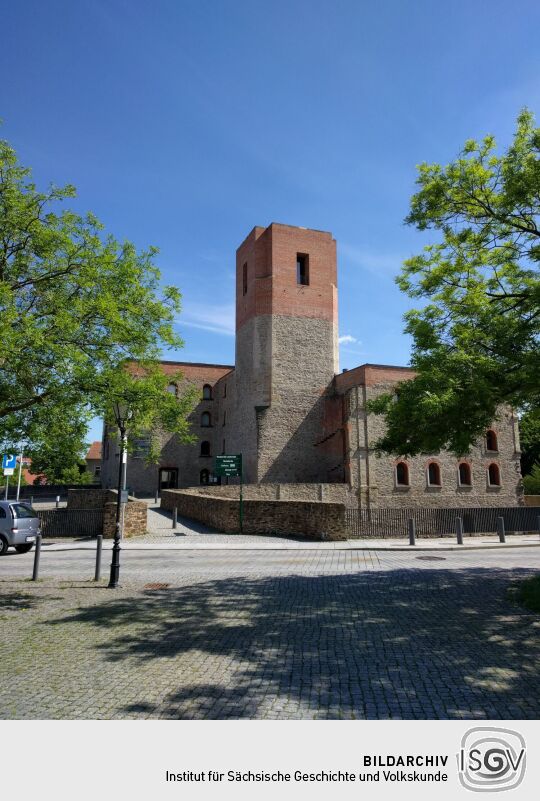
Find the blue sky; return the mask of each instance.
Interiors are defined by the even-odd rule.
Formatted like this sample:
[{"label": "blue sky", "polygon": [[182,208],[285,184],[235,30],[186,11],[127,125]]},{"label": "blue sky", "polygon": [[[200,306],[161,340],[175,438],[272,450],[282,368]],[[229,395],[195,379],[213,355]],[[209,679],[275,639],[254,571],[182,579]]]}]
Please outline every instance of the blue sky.
[{"label": "blue sky", "polygon": [[[338,242],[340,308],[341,368],[369,362],[406,364],[411,344],[402,332],[402,314],[411,304],[392,282],[403,259],[419,250],[427,237],[403,225],[419,162],[451,160],[466,138],[493,133],[504,146],[509,142],[518,110],[526,104],[540,117],[540,5],[536,2],[464,2],[316,0],[251,0],[77,0],[20,0],[2,4],[1,95],[2,136],[14,145],[23,163],[33,167],[37,185],[72,183],[78,188],[77,210],[92,210],[117,237],[133,240],[141,249],[152,243],[161,249],[157,262],[166,281],[181,287],[185,307],[178,323],[186,348],[165,358],[228,363],[234,362],[234,252],[251,227],[275,221],[332,231]],[[99,426],[94,425],[89,438],[100,437]]]}]

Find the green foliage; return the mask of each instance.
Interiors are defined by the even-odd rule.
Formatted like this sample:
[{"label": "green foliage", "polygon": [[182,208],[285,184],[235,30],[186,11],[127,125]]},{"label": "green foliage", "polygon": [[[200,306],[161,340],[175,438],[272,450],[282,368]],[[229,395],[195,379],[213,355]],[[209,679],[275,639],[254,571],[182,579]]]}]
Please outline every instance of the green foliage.
[{"label": "green foliage", "polygon": [[530,474],[525,476],[523,479],[523,483],[525,494],[530,495],[540,495],[540,464],[536,463],[532,468]]},{"label": "green foliage", "polygon": [[407,222],[421,230],[438,230],[442,241],[425,247],[423,253],[407,260],[396,283],[412,298],[428,299],[425,306],[406,313],[406,331],[414,338],[411,365],[418,374],[412,381],[400,384],[398,395],[385,394],[370,404],[371,410],[386,416],[387,432],[378,443],[380,451],[409,455],[447,449],[463,455],[490,424],[503,403],[518,408],[540,407],[540,358],[539,353],[540,317],[540,129],[534,128],[532,114],[525,110],[519,116],[513,142],[505,154],[497,156],[493,137],[487,136],[482,142],[468,141],[458,159],[446,166],[421,164],[417,181],[420,190],[413,196]]},{"label": "green foliage", "polygon": [[[155,247],[139,253],[131,242],[119,242],[105,231],[94,215],[81,216],[58,206],[76,194],[72,185],[39,193],[30,178],[30,171],[19,164],[15,153],[6,141],[0,141],[0,406],[1,438],[5,444],[35,440],[35,452],[38,462],[46,440],[51,449],[60,443],[61,433],[47,434],[47,420],[83,420],[92,415],[109,415],[114,399],[127,393],[133,406],[132,431],[161,426],[183,438],[188,435],[185,417],[195,402],[195,394],[189,387],[176,399],[165,391],[170,378],[163,375],[157,366],[163,348],[180,348],[183,344],[172,325],[180,310],[180,292],[174,287],[160,285],[160,274],[154,264]],[[136,375],[125,367],[133,361],[144,367]],[[42,463],[53,464],[49,455]],[[57,466],[49,468],[58,476]]]},{"label": "green foliage", "polygon": [[73,483],[89,483],[81,480],[81,466],[85,467],[84,458],[89,446],[86,441],[87,423],[87,413],[84,408],[75,408],[58,406],[45,416],[37,414],[33,415],[29,432],[31,439],[24,453],[32,458],[32,472],[46,477],[47,481],[52,484]]},{"label": "green foliage", "polygon": [[521,469],[524,476],[531,473],[535,463],[540,463],[540,408],[535,408],[527,411],[520,417]]}]

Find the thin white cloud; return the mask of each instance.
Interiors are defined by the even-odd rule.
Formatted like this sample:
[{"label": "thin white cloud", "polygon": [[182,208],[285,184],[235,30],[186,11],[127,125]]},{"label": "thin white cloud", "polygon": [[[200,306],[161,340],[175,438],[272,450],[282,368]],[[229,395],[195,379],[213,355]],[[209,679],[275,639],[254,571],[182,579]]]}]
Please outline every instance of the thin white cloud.
[{"label": "thin white cloud", "polygon": [[341,335],[338,339],[339,344],[348,344],[357,343],[358,341],[355,337],[349,334],[345,335]]},{"label": "thin white cloud", "polygon": [[180,328],[183,326],[205,330],[223,335],[234,336],[235,332],[235,308],[234,304],[222,304],[218,305],[190,303],[185,306],[181,317],[177,318],[175,322]]},{"label": "thin white cloud", "polygon": [[401,253],[386,253],[367,249],[347,244],[348,243],[340,243],[339,248],[340,252],[346,260],[380,278],[387,279],[392,278],[399,273],[403,262],[406,257]]}]

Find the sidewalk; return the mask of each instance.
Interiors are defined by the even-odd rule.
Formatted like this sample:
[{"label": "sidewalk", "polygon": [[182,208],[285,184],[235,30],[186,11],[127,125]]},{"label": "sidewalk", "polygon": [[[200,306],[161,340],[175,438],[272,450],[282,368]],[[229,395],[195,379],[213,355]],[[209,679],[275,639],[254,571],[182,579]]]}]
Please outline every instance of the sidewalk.
[{"label": "sidewalk", "polygon": [[[463,545],[458,545],[454,537],[443,537],[435,539],[417,539],[416,546],[410,546],[407,539],[371,539],[328,542],[302,541],[279,537],[221,534],[217,533],[208,535],[189,535],[179,534],[162,538],[154,537],[135,538],[122,541],[122,550],[171,550],[175,551],[192,550],[285,550],[299,551],[339,550],[400,551],[458,551],[519,548],[524,547],[540,547],[540,535],[507,535],[507,543],[500,543],[496,535],[479,537],[470,536],[466,537]],[[43,540],[43,548],[48,551],[81,550],[96,550],[96,540],[56,540]],[[103,540],[104,551],[112,548],[112,540]]]}]

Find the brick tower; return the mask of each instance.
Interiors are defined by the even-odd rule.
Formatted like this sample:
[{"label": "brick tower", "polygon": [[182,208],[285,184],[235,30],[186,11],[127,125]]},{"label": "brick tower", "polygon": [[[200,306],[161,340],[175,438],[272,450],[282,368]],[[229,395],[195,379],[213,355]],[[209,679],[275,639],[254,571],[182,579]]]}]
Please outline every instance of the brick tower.
[{"label": "brick tower", "polygon": [[237,250],[236,273],[236,350],[234,419],[227,450],[243,452],[245,482],[324,482],[328,480],[328,466],[324,448],[318,446],[324,438],[323,428],[325,397],[338,368],[336,243],[331,233],[273,223],[266,228],[255,227]]}]

